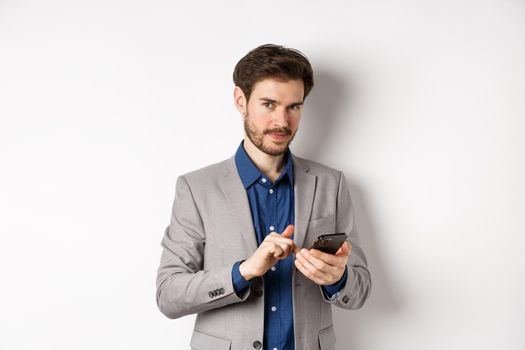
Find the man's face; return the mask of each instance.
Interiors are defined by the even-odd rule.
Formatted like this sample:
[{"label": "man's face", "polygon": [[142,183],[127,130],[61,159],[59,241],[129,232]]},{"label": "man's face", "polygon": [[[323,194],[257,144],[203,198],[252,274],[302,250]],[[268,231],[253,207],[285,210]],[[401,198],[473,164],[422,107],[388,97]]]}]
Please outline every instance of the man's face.
[{"label": "man's face", "polygon": [[244,126],[246,134],[251,142],[261,151],[267,154],[275,156],[283,154],[293,139],[298,128],[303,103],[304,85],[302,80],[293,80],[283,81],[272,78],[268,78],[255,84],[246,109],[246,114],[244,118]]}]

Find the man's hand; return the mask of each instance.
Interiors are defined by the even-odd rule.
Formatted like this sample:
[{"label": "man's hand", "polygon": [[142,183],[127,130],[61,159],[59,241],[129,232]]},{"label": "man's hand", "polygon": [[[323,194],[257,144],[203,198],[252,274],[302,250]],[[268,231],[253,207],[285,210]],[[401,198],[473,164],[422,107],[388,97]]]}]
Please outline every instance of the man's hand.
[{"label": "man's hand", "polygon": [[293,253],[296,247],[291,237],[294,231],[294,225],[288,225],[281,235],[272,231],[264,240],[252,256],[240,264],[239,269],[240,273],[245,280],[250,280],[256,277],[263,276],[267,271],[271,267],[279,260],[286,259],[289,255]]},{"label": "man's hand", "polygon": [[319,285],[330,285],[339,281],[342,277],[344,273],[346,264],[347,264],[351,249],[351,244],[344,242],[335,255],[324,253],[316,249],[301,249],[296,255],[295,265],[302,274],[314,282]]}]

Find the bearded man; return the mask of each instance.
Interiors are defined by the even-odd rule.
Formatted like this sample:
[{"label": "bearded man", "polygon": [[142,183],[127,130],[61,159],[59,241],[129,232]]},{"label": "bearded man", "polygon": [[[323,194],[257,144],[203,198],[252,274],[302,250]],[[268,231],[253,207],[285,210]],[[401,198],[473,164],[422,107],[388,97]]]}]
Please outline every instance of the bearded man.
[{"label": "bearded man", "polygon": [[[177,177],[171,221],[164,234],[161,244],[163,248],[157,279],[157,304],[161,312],[169,318],[177,318],[190,314],[198,314],[190,343],[191,349],[238,350],[255,349],[278,350],[311,349],[336,349],[331,305],[346,309],[357,309],[363,305],[370,294],[371,282],[366,257],[360,246],[351,199],[344,174],[336,169],[293,155],[289,147],[298,129],[305,98],[313,88],[313,72],[308,60],[299,50],[268,44],[257,47],[242,58],[234,69],[234,104],[243,117],[244,137],[234,155],[228,159]],[[334,254],[311,248],[319,234],[346,233],[347,239]]]}]

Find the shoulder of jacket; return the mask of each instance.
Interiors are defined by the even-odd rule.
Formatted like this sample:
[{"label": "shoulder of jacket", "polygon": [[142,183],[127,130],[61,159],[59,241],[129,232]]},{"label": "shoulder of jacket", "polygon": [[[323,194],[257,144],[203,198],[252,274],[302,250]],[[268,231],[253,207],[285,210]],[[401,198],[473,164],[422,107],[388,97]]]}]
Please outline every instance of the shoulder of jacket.
[{"label": "shoulder of jacket", "polygon": [[182,177],[188,182],[203,181],[210,181],[222,174],[226,173],[231,166],[232,158],[230,158],[193,170],[179,176]]},{"label": "shoulder of jacket", "polygon": [[321,177],[332,177],[338,179],[341,177],[342,173],[340,170],[312,160],[296,156],[294,156],[298,164],[300,164],[303,168],[308,169],[308,173]]}]

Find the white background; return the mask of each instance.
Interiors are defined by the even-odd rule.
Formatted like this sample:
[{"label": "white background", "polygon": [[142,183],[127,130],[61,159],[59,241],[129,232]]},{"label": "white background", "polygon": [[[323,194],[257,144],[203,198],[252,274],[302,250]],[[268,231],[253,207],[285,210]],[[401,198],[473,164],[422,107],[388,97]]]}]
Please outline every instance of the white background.
[{"label": "white background", "polygon": [[215,1],[186,3],[171,1],[0,1],[0,349],[188,349],[194,316],[169,321],[156,309],[155,284],[163,231],[168,226],[177,175],[231,157],[242,138],[241,118],[234,107],[232,74],[235,63],[252,48],[269,41],[297,48],[308,56],[315,70],[315,86],[306,103],[299,131],[291,151],[345,171],[350,184],[360,232],[373,277],[373,293],[364,308],[358,311],[334,310],[339,350],[426,349],[525,349],[525,260],[523,256],[525,217],[525,1],[317,1]]}]

